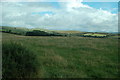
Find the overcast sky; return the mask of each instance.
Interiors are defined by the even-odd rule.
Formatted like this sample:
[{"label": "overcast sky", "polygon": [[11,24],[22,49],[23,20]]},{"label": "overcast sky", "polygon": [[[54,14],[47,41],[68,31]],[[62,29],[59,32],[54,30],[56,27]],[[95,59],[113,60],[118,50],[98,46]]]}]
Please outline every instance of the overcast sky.
[{"label": "overcast sky", "polygon": [[113,32],[117,32],[118,30],[118,3],[116,2],[82,2],[82,0],[76,1],[78,0],[72,0],[72,2],[4,2],[0,3],[2,11],[2,15],[2,21],[0,21],[0,25],[7,26],[20,27],[35,28],[39,28],[55,30],[72,30],[85,31],[92,32],[90,31],[98,32],[96,31]]}]

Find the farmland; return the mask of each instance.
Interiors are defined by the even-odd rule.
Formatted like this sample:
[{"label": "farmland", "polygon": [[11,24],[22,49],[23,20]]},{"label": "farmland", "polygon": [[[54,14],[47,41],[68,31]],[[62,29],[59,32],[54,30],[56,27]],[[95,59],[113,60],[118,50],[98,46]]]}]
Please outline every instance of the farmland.
[{"label": "farmland", "polygon": [[2,44],[6,44],[12,42],[16,42],[21,44],[26,47],[27,47],[27,49],[31,51],[35,54],[39,64],[37,71],[38,75],[37,73],[34,77],[33,75],[30,77],[41,78],[118,78],[118,39],[114,38],[101,38],[83,37],[73,36],[69,37],[63,36],[28,36],[5,33],[2,33]]}]

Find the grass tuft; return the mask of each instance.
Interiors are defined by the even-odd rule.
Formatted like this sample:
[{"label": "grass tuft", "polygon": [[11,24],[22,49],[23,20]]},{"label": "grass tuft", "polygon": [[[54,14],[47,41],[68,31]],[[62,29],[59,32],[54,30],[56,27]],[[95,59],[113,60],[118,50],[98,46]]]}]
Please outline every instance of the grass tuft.
[{"label": "grass tuft", "polygon": [[23,45],[23,44],[16,42],[6,42],[8,43],[3,43],[2,46],[3,46],[2,49],[3,47],[2,51],[3,50],[2,54],[3,66],[2,64],[3,70],[2,69],[3,73],[3,78],[26,78],[35,77],[33,76],[37,74],[37,68],[38,64],[36,56],[33,52],[32,54],[32,51],[24,46]]}]

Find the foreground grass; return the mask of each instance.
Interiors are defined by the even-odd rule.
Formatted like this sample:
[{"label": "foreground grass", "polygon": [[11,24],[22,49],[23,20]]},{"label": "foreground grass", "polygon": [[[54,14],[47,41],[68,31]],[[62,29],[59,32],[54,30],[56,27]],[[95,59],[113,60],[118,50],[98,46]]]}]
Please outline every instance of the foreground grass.
[{"label": "foreground grass", "polygon": [[3,62],[2,67],[3,67],[2,70],[2,77],[3,79],[8,78],[32,78],[36,76],[37,74],[38,68],[37,68],[39,65],[36,55],[34,53],[33,54],[31,50],[26,48],[25,46],[24,48],[24,45],[17,42],[6,42],[4,43],[3,41],[2,48],[3,50],[2,51],[3,55],[2,53],[2,59],[3,57],[2,62]]},{"label": "foreground grass", "polygon": [[118,77],[118,39],[96,38],[92,38],[74,37],[44,37],[24,36],[20,36],[11,34],[3,33],[3,43],[12,41],[13,42],[17,42],[21,43],[25,46],[35,52],[33,53],[36,54],[39,60],[39,64],[40,64],[38,72],[40,73],[36,76],[39,78],[114,78]]}]

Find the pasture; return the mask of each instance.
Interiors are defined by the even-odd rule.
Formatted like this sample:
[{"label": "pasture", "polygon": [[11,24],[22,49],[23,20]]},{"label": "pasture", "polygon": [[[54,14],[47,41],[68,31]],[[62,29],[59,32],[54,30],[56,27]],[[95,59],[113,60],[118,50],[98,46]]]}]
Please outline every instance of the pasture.
[{"label": "pasture", "polygon": [[69,37],[53,36],[25,36],[12,34],[6,33],[2,33],[2,44],[10,42],[16,42],[21,44],[26,47],[34,53],[37,57],[39,65],[38,68],[38,74],[35,75],[30,77],[43,78],[118,78],[118,55],[118,39],[108,38],[97,38],[83,37],[73,36]]}]

